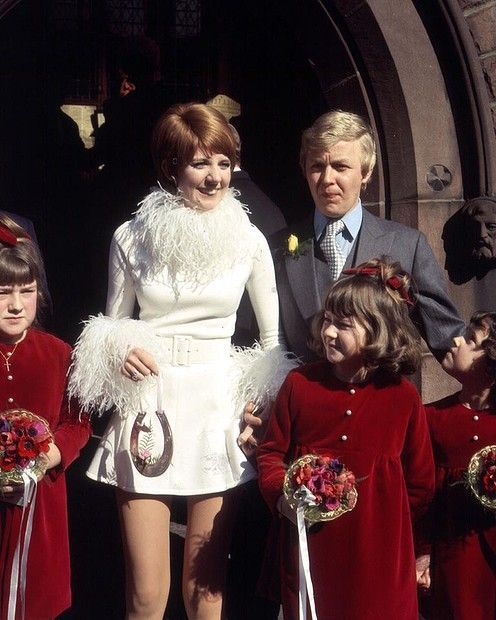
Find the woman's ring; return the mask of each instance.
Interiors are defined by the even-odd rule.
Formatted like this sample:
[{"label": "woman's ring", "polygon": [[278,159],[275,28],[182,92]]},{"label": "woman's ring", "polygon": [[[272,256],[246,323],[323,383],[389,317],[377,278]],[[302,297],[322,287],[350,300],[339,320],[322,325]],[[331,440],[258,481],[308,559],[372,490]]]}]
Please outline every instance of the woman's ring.
[{"label": "woman's ring", "polygon": [[139,373],[138,372],[134,370],[131,374],[131,379],[134,381],[138,381],[139,377]]}]

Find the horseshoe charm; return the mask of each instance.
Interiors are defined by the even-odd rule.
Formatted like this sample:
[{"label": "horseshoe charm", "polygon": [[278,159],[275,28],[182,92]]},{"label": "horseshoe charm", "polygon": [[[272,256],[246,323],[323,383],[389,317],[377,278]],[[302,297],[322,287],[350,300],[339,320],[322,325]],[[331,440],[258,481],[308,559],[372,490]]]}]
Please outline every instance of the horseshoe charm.
[{"label": "horseshoe charm", "polygon": [[156,415],[160,423],[163,435],[164,444],[163,449],[159,457],[153,462],[149,462],[149,457],[144,457],[139,455],[139,438],[140,432],[150,433],[151,431],[142,425],[145,416],[145,412],[140,412],[135,419],[131,432],[130,441],[130,451],[133,463],[135,467],[143,476],[150,477],[155,477],[159,476],[165,472],[169,466],[172,458],[173,450],[173,441],[171,429],[166,414],[162,411],[155,411]]}]

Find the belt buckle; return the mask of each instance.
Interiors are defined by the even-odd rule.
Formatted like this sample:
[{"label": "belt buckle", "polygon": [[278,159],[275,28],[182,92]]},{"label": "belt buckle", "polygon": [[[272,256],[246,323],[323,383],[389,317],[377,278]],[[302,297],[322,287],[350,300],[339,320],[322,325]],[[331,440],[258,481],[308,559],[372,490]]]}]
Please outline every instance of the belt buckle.
[{"label": "belt buckle", "polygon": [[190,360],[191,344],[192,338],[189,336],[173,336],[172,359],[172,366],[190,366]]}]

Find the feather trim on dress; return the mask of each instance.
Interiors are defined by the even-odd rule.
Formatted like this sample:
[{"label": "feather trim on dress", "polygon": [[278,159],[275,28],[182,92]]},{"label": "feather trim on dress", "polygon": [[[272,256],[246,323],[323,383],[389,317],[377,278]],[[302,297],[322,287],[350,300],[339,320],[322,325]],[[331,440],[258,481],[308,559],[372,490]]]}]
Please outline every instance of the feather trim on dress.
[{"label": "feather trim on dress", "polygon": [[253,347],[246,348],[242,347],[232,347],[231,352],[233,363],[233,382],[235,393],[235,406],[236,414],[243,415],[244,407],[248,401],[253,401],[257,409],[265,409],[275,398],[288,373],[301,364],[300,360],[292,353],[284,351],[279,345],[267,351],[262,349],[260,344],[256,343]]},{"label": "feather trim on dress", "polygon": [[160,359],[160,340],[145,322],[128,318],[114,319],[100,314],[85,321],[85,326],[74,347],[69,375],[68,392],[70,397],[77,397],[83,410],[100,413],[100,415],[114,407],[122,414],[126,411],[139,411],[141,396],[155,378],[150,376],[136,383],[121,374],[120,369],[130,349],[134,347],[140,347],[150,352],[159,363]]},{"label": "feather trim on dress", "polygon": [[187,283],[193,287],[203,287],[217,277],[221,273],[231,270],[235,264],[245,261],[253,252],[253,241],[252,226],[245,209],[231,189],[227,192],[215,209],[207,211],[185,206],[185,200],[182,194],[173,195],[163,190],[157,190],[148,195],[140,204],[140,208],[129,223],[129,231],[133,238],[132,246],[136,249],[135,266],[137,277],[143,281],[158,281],[170,279],[176,292],[180,283]]}]

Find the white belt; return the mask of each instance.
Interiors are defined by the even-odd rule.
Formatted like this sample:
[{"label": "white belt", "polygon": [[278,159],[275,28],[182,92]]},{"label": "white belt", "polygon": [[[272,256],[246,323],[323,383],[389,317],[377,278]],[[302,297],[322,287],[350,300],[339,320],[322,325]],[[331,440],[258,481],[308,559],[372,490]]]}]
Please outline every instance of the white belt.
[{"label": "white belt", "polygon": [[226,358],[229,354],[231,343],[230,339],[202,340],[194,338],[190,336],[178,336],[166,337],[159,336],[161,340],[161,352],[160,361],[171,364],[173,366],[188,366],[199,363],[204,363],[221,359]]}]

